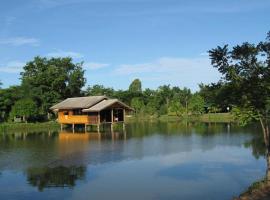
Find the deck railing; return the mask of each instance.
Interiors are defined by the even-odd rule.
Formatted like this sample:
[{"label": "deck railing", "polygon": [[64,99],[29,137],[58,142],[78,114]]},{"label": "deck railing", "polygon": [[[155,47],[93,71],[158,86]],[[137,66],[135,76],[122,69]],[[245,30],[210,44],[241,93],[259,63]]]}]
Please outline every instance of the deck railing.
[{"label": "deck railing", "polygon": [[98,116],[79,115],[62,115],[58,117],[59,123],[68,124],[97,124],[98,122]]}]

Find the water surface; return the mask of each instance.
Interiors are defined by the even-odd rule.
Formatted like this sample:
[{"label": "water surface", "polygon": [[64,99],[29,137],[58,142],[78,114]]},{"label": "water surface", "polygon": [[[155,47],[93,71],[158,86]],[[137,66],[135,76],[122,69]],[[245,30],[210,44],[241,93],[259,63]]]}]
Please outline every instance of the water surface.
[{"label": "water surface", "polygon": [[188,200],[199,199],[229,199],[240,194],[251,184],[265,176],[266,162],[263,156],[264,150],[260,130],[255,126],[243,128],[230,124],[182,124],[174,122],[146,122],[126,124],[126,131],[120,129],[112,133],[108,132],[99,134],[95,133],[86,133],[49,132],[45,130],[41,132],[20,132],[0,134],[0,199],[184,199]]}]

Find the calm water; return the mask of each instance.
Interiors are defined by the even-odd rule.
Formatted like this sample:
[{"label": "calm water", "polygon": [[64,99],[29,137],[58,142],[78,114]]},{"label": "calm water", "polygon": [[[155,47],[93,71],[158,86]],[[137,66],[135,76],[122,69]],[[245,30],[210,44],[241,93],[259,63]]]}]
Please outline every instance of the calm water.
[{"label": "calm water", "polygon": [[255,127],[243,128],[227,124],[186,124],[153,122],[155,123],[135,123],[126,125],[126,132],[119,131],[113,134],[108,133],[100,135],[95,133],[83,134],[77,133],[73,134],[65,132],[43,132],[23,133],[19,132],[0,135],[0,199],[137,199],[182,199],[186,200],[201,199],[229,199],[238,195],[252,183],[265,175],[266,163],[263,154],[264,152],[260,129]]}]

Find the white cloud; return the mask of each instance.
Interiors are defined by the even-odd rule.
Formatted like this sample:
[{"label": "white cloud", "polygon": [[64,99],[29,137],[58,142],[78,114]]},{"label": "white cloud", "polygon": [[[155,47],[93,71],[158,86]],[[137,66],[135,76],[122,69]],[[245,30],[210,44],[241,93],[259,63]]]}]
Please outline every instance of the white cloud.
[{"label": "white cloud", "polygon": [[189,58],[162,57],[151,62],[138,64],[125,64],[121,65],[114,70],[114,75],[122,76],[124,75],[128,78],[134,79],[135,78],[139,78],[146,82],[150,83],[153,82],[157,83],[157,86],[163,84],[167,84],[178,85],[178,86],[191,88],[193,90],[197,89],[199,83],[205,83],[205,84],[218,81],[220,77],[220,75],[216,69],[212,67],[209,59],[205,57]]},{"label": "white cloud", "polygon": [[209,56],[209,53],[207,52],[204,52],[200,53],[200,56]]},{"label": "white cloud", "polygon": [[87,62],[86,64],[85,62],[83,66],[85,69],[96,70],[110,66],[108,65],[110,64],[103,63],[91,62]]},{"label": "white cloud", "polygon": [[22,71],[23,70],[23,66],[26,64],[24,62],[16,61],[11,61],[9,62],[5,65],[1,67],[0,65],[0,72],[11,73],[18,73]]},{"label": "white cloud", "polygon": [[132,74],[148,72],[158,73],[179,72],[184,73],[188,71],[195,70],[205,69],[206,67],[209,68],[210,64],[209,60],[205,58],[178,58],[166,57],[162,57],[150,63],[134,64],[124,64],[117,68],[115,72],[119,74]]},{"label": "white cloud", "polygon": [[39,46],[40,41],[39,40],[35,38],[21,37],[14,37],[12,38],[4,38],[0,39],[0,44],[4,44],[16,46],[28,45],[35,46]]},{"label": "white cloud", "polygon": [[82,58],[84,57],[81,53],[70,51],[66,51],[58,50],[54,52],[52,52],[47,54],[48,57],[70,57],[76,59]]}]

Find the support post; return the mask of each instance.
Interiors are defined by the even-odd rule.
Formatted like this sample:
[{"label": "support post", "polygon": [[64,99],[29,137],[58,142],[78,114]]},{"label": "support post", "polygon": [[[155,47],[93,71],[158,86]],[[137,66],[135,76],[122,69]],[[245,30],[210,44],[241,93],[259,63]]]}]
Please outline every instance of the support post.
[{"label": "support post", "polygon": [[123,131],[125,131],[125,123],[123,121]]},{"label": "support post", "polygon": [[85,124],[85,132],[87,132],[87,124]]},{"label": "support post", "polygon": [[113,109],[111,109],[111,123],[115,122],[114,121],[114,118]]},{"label": "support post", "polygon": [[63,129],[63,124],[61,122],[61,132]]},{"label": "support post", "polygon": [[73,134],[75,131],[75,124],[73,122],[72,127]]},{"label": "support post", "polygon": [[113,133],[113,123],[111,123],[111,133]]},{"label": "support post", "polygon": [[125,122],[125,109],[123,109],[123,122]]}]

